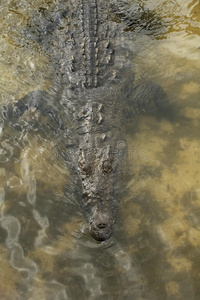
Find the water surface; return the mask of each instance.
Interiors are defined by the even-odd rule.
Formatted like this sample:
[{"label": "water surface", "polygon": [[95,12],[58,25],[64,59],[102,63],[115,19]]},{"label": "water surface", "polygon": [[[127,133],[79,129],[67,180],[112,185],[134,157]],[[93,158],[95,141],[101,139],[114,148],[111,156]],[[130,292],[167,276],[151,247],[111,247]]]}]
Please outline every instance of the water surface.
[{"label": "water surface", "polygon": [[[85,299],[154,300],[166,299],[171,300],[200,299],[199,281],[200,277],[199,255],[200,235],[200,144],[199,136],[200,118],[199,96],[200,92],[200,28],[200,5],[198,1],[180,0],[173,1],[153,0],[137,2],[153,13],[145,26],[136,24],[129,28],[136,36],[134,64],[137,74],[143,72],[163,87],[167,94],[173,110],[170,115],[150,114],[144,113],[136,119],[130,120],[127,132],[128,150],[128,165],[125,191],[120,203],[115,235],[108,241],[103,243],[96,243],[90,236],[75,194],[72,187],[69,171],[57,149],[62,146],[52,137],[50,130],[37,134],[37,127],[27,134],[25,128],[30,126],[34,113],[24,117],[18,123],[25,129],[17,133],[9,126],[1,132],[0,175],[0,260],[1,264],[0,281],[0,299],[5,300],[38,300]],[[1,92],[0,99],[2,106],[16,101],[32,90],[48,90],[51,84],[49,57],[35,47],[31,50],[18,42],[21,33],[35,10],[54,6],[57,1],[8,1],[1,1],[0,13],[1,28],[0,51]],[[134,9],[133,1],[129,1],[130,11]]]}]

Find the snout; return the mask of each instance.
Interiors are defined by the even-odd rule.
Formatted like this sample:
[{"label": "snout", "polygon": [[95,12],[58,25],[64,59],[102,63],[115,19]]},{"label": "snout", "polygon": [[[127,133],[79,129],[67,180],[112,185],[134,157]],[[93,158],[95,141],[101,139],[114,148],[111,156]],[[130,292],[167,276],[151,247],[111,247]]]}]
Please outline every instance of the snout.
[{"label": "snout", "polygon": [[91,235],[95,240],[100,241],[104,241],[110,238],[113,233],[113,228],[112,223],[107,220],[94,220],[94,221],[90,223],[90,231]]}]

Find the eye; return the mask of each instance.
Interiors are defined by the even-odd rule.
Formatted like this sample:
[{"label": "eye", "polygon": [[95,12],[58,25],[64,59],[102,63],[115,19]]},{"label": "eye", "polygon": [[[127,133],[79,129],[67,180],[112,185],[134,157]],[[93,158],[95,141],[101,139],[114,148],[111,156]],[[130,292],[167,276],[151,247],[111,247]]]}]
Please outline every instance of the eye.
[{"label": "eye", "polygon": [[90,174],[91,172],[91,166],[89,164],[85,164],[82,168],[82,169],[86,175]]},{"label": "eye", "polygon": [[103,168],[104,173],[109,173],[111,171],[112,167],[112,161],[110,160],[104,160],[102,166],[102,170]]}]

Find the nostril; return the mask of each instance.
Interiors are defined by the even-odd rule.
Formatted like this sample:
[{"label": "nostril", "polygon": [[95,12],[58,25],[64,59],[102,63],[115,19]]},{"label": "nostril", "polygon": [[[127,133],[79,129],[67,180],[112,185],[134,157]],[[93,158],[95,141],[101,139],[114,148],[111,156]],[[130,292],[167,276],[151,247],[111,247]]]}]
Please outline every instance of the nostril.
[{"label": "nostril", "polygon": [[100,223],[96,226],[100,229],[103,229],[107,227],[107,224],[105,223]]}]

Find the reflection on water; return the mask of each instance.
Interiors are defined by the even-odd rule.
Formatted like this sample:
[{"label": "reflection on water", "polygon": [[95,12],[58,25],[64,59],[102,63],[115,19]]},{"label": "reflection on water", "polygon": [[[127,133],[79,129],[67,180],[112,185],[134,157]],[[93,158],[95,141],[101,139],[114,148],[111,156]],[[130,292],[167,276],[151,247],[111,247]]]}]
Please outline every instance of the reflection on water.
[{"label": "reflection on water", "polygon": [[[109,241],[99,244],[90,238],[72,187],[72,182],[62,158],[53,148],[62,150],[62,136],[57,140],[46,138],[52,134],[47,130],[39,135],[36,127],[28,135],[24,129],[31,124],[31,113],[18,122],[22,130],[15,131],[10,123],[5,129],[1,123],[0,176],[0,259],[1,264],[0,281],[0,300],[73,299],[129,299],[171,299],[199,299],[200,295],[199,281],[200,268],[199,264],[200,228],[200,143],[199,138],[200,116],[199,96],[200,92],[199,58],[200,36],[199,24],[200,18],[200,6],[197,0],[172,1],[152,0],[145,2],[145,8],[150,10],[164,27],[154,33],[154,27],[147,28],[152,31],[152,36],[137,28],[137,41],[134,62],[136,70],[142,70],[164,87],[173,106],[173,115],[164,117],[156,115],[142,115],[135,121],[130,123],[127,130],[129,174],[126,184],[126,192],[121,200],[115,235]],[[38,50],[29,50],[18,45],[16,41],[35,9],[52,6],[58,1],[51,2],[39,0],[32,2],[12,0],[1,2],[1,22],[2,33],[0,43],[1,103],[5,105],[20,98],[33,90],[47,90],[50,84],[48,65],[48,57]]]}]

